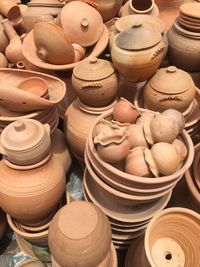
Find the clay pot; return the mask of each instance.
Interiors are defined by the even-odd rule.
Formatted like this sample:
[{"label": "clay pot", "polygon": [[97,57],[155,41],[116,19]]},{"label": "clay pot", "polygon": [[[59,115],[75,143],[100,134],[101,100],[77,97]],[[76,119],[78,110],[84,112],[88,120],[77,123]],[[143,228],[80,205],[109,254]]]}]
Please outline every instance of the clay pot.
[{"label": "clay pot", "polygon": [[144,134],[144,130],[142,125],[139,125],[133,124],[127,128],[127,131],[129,136],[129,140],[131,148],[131,149],[137,147],[148,147],[148,145]]},{"label": "clay pot", "polygon": [[20,16],[20,9],[17,4],[20,1],[14,0],[5,1],[7,0],[1,0],[0,3],[0,13],[2,13],[6,18],[7,16],[9,20],[11,20],[15,19]]},{"label": "clay pot", "polygon": [[8,37],[10,41],[9,45],[6,47],[5,54],[7,58],[11,63],[15,64],[19,61],[23,61],[24,59],[24,57],[22,51],[22,42],[20,38],[14,29],[12,25],[8,19],[3,19],[5,20],[1,21],[2,24],[6,34]]},{"label": "clay pot", "polygon": [[141,0],[143,1],[137,0],[128,0],[121,9],[119,15],[120,13],[120,17],[121,17],[134,14],[144,14],[153,16],[158,17],[159,15],[159,10],[157,6],[154,1],[155,0]]},{"label": "clay pot", "polygon": [[[36,23],[33,28],[33,33],[35,45],[37,49],[37,53],[40,59],[44,61],[45,62],[55,64],[66,64],[73,63],[75,60],[75,56],[73,47],[71,42],[68,37],[63,30],[58,27],[51,19],[47,19]],[[49,36],[53,36],[54,37],[50,40],[49,41]]]},{"label": "clay pot", "polygon": [[73,1],[64,6],[61,11],[59,18],[61,26],[71,41],[72,43],[76,43],[84,47],[90,46],[96,43],[100,38],[102,34],[103,30],[103,22],[101,16],[98,11],[93,8],[85,3],[80,1]]},{"label": "clay pot", "polygon": [[84,105],[78,100],[75,100],[69,107],[66,112],[64,120],[65,124],[65,135],[68,143],[72,152],[76,154],[82,158],[84,157],[84,153],[86,141],[89,132],[91,128],[97,117],[107,110],[112,109],[112,108],[115,103],[115,102],[109,105],[102,108],[95,108]]},{"label": "clay pot", "polygon": [[0,24],[0,40],[1,38],[0,47],[0,52],[3,53],[4,53],[6,48],[9,43],[8,37],[7,36],[1,23]]},{"label": "clay pot", "polygon": [[198,52],[200,48],[200,43],[199,41],[200,37],[200,33],[194,33],[184,29],[179,23],[176,19],[173,25],[169,30],[167,33],[167,37],[169,42],[169,57],[170,63],[181,69],[191,72],[194,72],[199,71],[200,65],[200,57]]},{"label": "clay pot", "polygon": [[116,68],[119,72],[126,80],[134,82],[141,82],[146,80],[150,78],[155,72],[159,67],[163,58],[164,54],[165,47],[164,43],[161,38],[160,32],[156,29],[152,29],[151,25],[143,24],[141,22],[137,22],[130,28],[118,34],[113,44],[111,51],[111,55],[113,63]]},{"label": "clay pot", "polygon": [[189,106],[193,100],[195,96],[196,92],[196,88],[191,76],[186,72],[176,68],[177,67],[170,66],[170,67],[159,69],[150,81],[145,85],[143,93],[145,103],[149,109],[161,112],[169,108],[176,109],[180,111],[185,111]]},{"label": "clay pot", "polygon": [[0,240],[1,240],[5,232],[7,224],[6,216],[4,212],[0,209]]},{"label": "clay pot", "polygon": [[35,164],[46,158],[50,151],[50,128],[48,124],[44,125],[44,126],[39,122],[35,120],[28,119],[26,120],[19,120],[8,125],[2,132],[1,137],[1,152],[5,157],[9,161],[17,165],[30,165]]},{"label": "clay pot", "polygon": [[7,58],[3,55],[5,54],[0,53],[0,68],[7,68],[8,64]]},{"label": "clay pot", "polygon": [[[97,266],[106,258],[108,253],[110,258],[111,234],[111,228],[107,218],[99,208],[92,204],[80,201],[75,201],[67,205],[61,209],[59,211],[53,219],[49,229],[49,247],[52,255],[58,264],[62,266],[61,267],[78,265],[83,266]],[[109,267],[108,260],[106,264],[102,264],[102,266]]]},{"label": "clay pot", "polygon": [[[1,189],[0,188],[1,203],[2,209],[11,216],[16,219],[25,224],[31,224],[39,222],[46,217],[59,202],[65,190],[65,180],[64,171],[57,159],[53,155],[51,158],[41,162],[34,167],[34,165],[21,168],[17,165],[12,164],[6,165],[6,163],[3,159],[0,164],[0,171],[2,179],[0,179]],[[10,203],[15,203],[15,205],[10,205]]]},{"label": "clay pot", "polygon": [[[148,226],[145,236],[145,251],[149,262],[152,267],[165,266],[169,266],[169,264],[172,266],[186,266],[187,263],[189,267],[190,266],[198,266],[199,258],[199,253],[200,246],[199,242],[200,234],[200,215],[197,213],[191,210],[183,208],[170,208],[163,211],[158,215],[154,217]],[[189,224],[191,227],[187,228]]]},{"label": "clay pot", "polygon": [[92,106],[100,107],[108,105],[116,96],[118,88],[118,76],[112,64],[108,61],[95,58],[91,58],[85,60],[77,65],[73,70],[72,81],[73,88],[82,102],[87,105]]},{"label": "clay pot", "polygon": [[72,44],[74,51],[74,55],[75,57],[74,62],[78,62],[82,60],[84,58],[86,51],[87,50],[78,44]]}]

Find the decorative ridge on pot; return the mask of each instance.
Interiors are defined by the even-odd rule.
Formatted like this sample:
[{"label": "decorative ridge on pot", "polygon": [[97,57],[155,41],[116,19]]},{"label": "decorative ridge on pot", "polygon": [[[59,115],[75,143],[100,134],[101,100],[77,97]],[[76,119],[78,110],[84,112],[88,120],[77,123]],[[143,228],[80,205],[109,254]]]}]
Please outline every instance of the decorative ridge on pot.
[{"label": "decorative ridge on pot", "polygon": [[129,138],[129,134],[124,132],[125,131],[115,129],[112,134],[101,133],[94,138],[94,144],[99,144],[103,146],[105,146],[109,145],[113,143],[114,144],[119,144],[124,141],[128,136]]}]

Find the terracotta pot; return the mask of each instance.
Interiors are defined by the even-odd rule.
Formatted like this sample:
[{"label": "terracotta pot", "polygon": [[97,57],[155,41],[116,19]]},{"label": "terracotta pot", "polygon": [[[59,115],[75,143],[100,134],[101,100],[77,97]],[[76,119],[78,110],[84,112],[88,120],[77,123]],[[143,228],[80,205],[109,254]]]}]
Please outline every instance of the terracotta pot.
[{"label": "terracotta pot", "polygon": [[120,17],[121,17],[133,14],[145,14],[157,17],[159,16],[159,10],[157,6],[154,1],[155,0],[141,0],[143,1],[137,0],[128,0],[121,9],[119,15],[120,13]]},{"label": "terracotta pot", "polygon": [[[3,210],[14,218],[20,221],[25,224],[31,224],[39,222],[46,217],[59,202],[65,190],[65,182],[64,171],[57,159],[53,155],[48,161],[41,162],[39,166],[31,169],[31,166],[27,166],[27,168],[20,168],[16,165],[10,164],[7,166],[4,160],[1,161],[0,166],[1,177],[4,177],[0,181],[1,187],[0,191],[1,199],[1,205]],[[10,205],[10,203],[15,203],[15,205]]]},{"label": "terracotta pot", "polygon": [[145,103],[149,109],[161,112],[167,109],[171,108],[176,109],[181,111],[185,111],[189,106],[193,100],[195,96],[196,92],[196,88],[191,76],[187,73],[175,67],[171,66],[167,68],[159,69],[150,81],[145,85],[143,93]]},{"label": "terracotta pot", "polygon": [[[71,42],[68,37],[63,30],[54,23],[53,20],[49,19],[44,19],[44,20],[36,23],[33,28],[33,33],[35,45],[37,49],[37,53],[40,59],[44,61],[44,62],[61,65],[66,64],[73,63],[75,60],[75,56],[73,47]],[[49,36],[54,36],[50,41],[48,38]]]},{"label": "terracotta pot", "polygon": [[[74,43],[80,44],[81,46],[86,47],[90,46],[94,44],[99,40],[101,35],[102,35],[103,29],[103,22],[101,17],[98,11],[97,11],[93,8],[85,3],[80,1],[73,1],[64,6],[62,9],[59,17],[60,23],[63,29],[71,41]],[[78,14],[77,12],[78,9]],[[79,15],[82,14],[81,16]]]},{"label": "terracotta pot", "polygon": [[[199,258],[199,253],[200,245],[198,241],[200,237],[200,215],[197,213],[191,210],[183,208],[170,208],[163,211],[158,215],[154,217],[148,226],[145,236],[145,251],[149,262],[152,267],[163,266],[169,266],[169,264],[177,266],[186,266],[187,263],[189,267],[190,266],[198,266]],[[190,229],[187,225],[191,225]]]},{"label": "terracotta pot", "polygon": [[85,60],[77,65],[73,70],[72,81],[73,88],[77,94],[80,100],[85,104],[91,106],[100,107],[108,105],[116,96],[118,88],[118,76],[112,64],[108,61],[95,58],[91,58]]},{"label": "terracotta pot", "polygon": [[[5,50],[9,43],[9,40],[7,36],[1,23],[0,24],[0,40],[1,38],[0,47],[0,52],[3,53],[5,52]],[[2,19],[1,20],[2,22]]]},{"label": "terracotta pot", "polygon": [[[81,266],[98,266],[105,258],[109,252],[111,244],[111,228],[108,219],[99,208],[92,204],[80,201],[75,201],[67,205],[60,210],[53,219],[49,229],[49,245],[52,255],[58,264],[64,267],[67,266],[73,266],[77,264]],[[109,267],[108,263],[101,266]],[[66,222],[66,216],[68,219]],[[64,248],[64,254],[62,253]]]},{"label": "terracotta pot", "polygon": [[[133,24],[132,28],[130,28],[120,33],[116,38],[113,44],[111,51],[111,55],[113,63],[116,68],[119,72],[126,80],[134,82],[141,82],[146,80],[150,78],[155,72],[159,67],[163,58],[164,54],[165,46],[161,38],[160,32],[156,29],[152,30],[152,27],[146,24],[143,24],[140,22]],[[148,37],[151,36],[151,38]]]},{"label": "terracotta pot", "polygon": [[5,213],[0,209],[0,240],[1,240],[6,230],[7,222]]},{"label": "terracotta pot", "polygon": [[5,54],[0,53],[0,68],[7,68],[8,64],[7,58],[3,55]]},{"label": "terracotta pot", "polygon": [[7,16],[9,20],[15,19],[20,16],[20,9],[17,4],[20,1],[14,0],[5,1],[7,0],[1,0],[0,3],[0,11],[6,18]]},{"label": "terracotta pot", "polygon": [[167,34],[167,36],[169,43],[169,59],[171,63],[172,64],[181,69],[191,72],[199,71],[200,65],[200,57],[198,52],[200,48],[199,40],[200,38],[200,34],[198,33],[193,33],[184,29],[179,23],[176,19],[173,25],[170,29]]},{"label": "terracotta pot", "polygon": [[83,159],[85,147],[87,137],[90,130],[90,129],[98,116],[102,114],[103,112],[112,108],[115,102],[109,105],[102,108],[95,108],[84,105],[78,100],[75,100],[69,107],[66,112],[64,120],[65,124],[65,135],[67,139],[67,141],[73,153],[74,152]]},{"label": "terracotta pot", "polygon": [[[35,164],[47,157],[50,151],[50,128],[48,124],[44,125],[44,126],[39,122],[35,120],[27,119],[29,120],[19,120],[10,124],[2,131],[1,138],[1,149],[0,147],[1,152],[5,157],[9,161],[17,165],[30,165]],[[15,140],[14,144],[12,140]]]}]

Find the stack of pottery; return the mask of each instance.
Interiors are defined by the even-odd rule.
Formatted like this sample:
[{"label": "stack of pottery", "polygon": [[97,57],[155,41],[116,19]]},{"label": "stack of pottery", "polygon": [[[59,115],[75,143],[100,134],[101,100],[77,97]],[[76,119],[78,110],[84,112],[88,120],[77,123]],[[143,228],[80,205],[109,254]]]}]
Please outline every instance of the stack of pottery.
[{"label": "stack of pottery", "polygon": [[200,35],[199,29],[198,27],[200,19],[200,3],[196,2],[187,3],[183,4],[180,8],[180,13],[179,17],[175,20],[173,25],[168,32],[167,35],[169,43],[169,59],[172,64],[184,70],[191,72],[199,72],[200,68],[200,57],[199,53],[200,47],[200,41],[199,43]]},{"label": "stack of pottery", "polygon": [[73,90],[75,91],[79,98],[72,103],[66,111],[64,120],[65,124],[65,133],[67,141],[70,147],[73,154],[79,159],[83,162],[86,141],[89,131],[98,116],[100,116],[104,111],[111,110],[115,103],[115,98],[117,94],[118,88],[118,75],[113,66],[109,61],[99,59],[91,57],[78,64],[73,70],[72,81]]},{"label": "stack of pottery", "polygon": [[198,123],[200,119],[200,111],[199,107],[200,95],[200,91],[195,85],[193,81],[191,76],[186,72],[173,66],[170,66],[166,68],[159,69],[155,74],[147,83],[144,87],[138,91],[135,97],[134,103],[137,108],[143,108],[148,109],[159,112],[172,108],[180,111],[183,113],[186,123],[185,128],[190,134],[198,127]]},{"label": "stack of pottery", "polygon": [[[80,61],[89,55],[94,56],[99,56],[107,46],[108,40],[108,31],[105,25],[99,12],[89,5],[81,1],[73,1],[66,4],[61,10],[55,23],[52,17],[47,16],[40,19],[42,20],[34,24],[33,30],[28,33],[23,43],[23,54],[27,61],[33,65],[42,69],[55,71],[62,70],[70,70]],[[55,37],[51,40],[47,37],[53,36]]]},{"label": "stack of pottery", "polygon": [[0,121],[1,123],[0,128],[0,132],[9,124],[14,121],[21,119],[35,119],[43,123],[49,123],[51,130],[51,134],[56,130],[59,120],[59,116],[57,108],[58,103],[61,102],[65,95],[66,89],[65,83],[59,79],[55,77],[49,75],[36,72],[22,70],[6,69],[1,69],[0,75],[1,79],[0,92],[1,103],[0,104]]},{"label": "stack of pottery", "polygon": [[48,125],[42,125],[39,121],[27,119],[14,122],[7,126],[3,131],[1,137],[1,149],[4,156],[0,164],[0,188],[1,207],[6,212],[9,225],[19,236],[36,245],[43,246],[47,246],[48,228],[51,220],[58,208],[61,199],[65,191],[65,182],[64,168],[59,160],[52,152],[50,138],[50,129]]},{"label": "stack of pottery", "polygon": [[[145,241],[143,238],[139,239],[131,245],[126,256],[125,267],[132,267],[136,266],[144,267],[177,266],[183,266],[187,267],[192,266],[198,266],[198,252],[200,248],[199,242],[198,242],[200,230],[200,218],[199,214],[191,210],[183,208],[170,208],[161,212],[159,215],[155,216],[149,224],[145,236]],[[191,228],[187,226],[191,224]]]},{"label": "stack of pottery", "polygon": [[200,172],[199,168],[200,160],[200,144],[199,144],[195,146],[195,155],[194,159],[193,164],[191,167],[187,172],[186,170],[185,177],[186,181],[191,194],[195,202],[199,205],[200,205]]},{"label": "stack of pottery", "polygon": [[119,13],[120,17],[121,17],[133,14],[144,14],[153,16],[158,17],[159,15],[159,10],[157,6],[154,1],[155,0],[129,0],[122,6]]},{"label": "stack of pottery", "polygon": [[52,255],[52,267],[67,267],[79,266],[81,267],[90,266],[99,267],[97,266],[110,267],[118,267],[117,258],[115,249],[111,241],[111,228],[108,220],[105,214],[95,205],[81,201],[76,201],[67,205],[60,209],[53,219],[50,226],[48,239],[49,243],[49,247]]}]

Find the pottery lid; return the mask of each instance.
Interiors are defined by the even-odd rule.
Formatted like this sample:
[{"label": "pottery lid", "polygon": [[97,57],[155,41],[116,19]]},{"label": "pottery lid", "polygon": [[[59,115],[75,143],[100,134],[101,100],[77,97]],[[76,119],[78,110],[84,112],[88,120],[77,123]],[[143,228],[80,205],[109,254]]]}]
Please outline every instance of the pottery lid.
[{"label": "pottery lid", "polygon": [[195,85],[193,81],[191,76],[186,72],[173,66],[168,66],[170,67],[159,69],[151,79],[149,82],[150,86],[156,90],[162,93],[172,94],[181,93],[186,91],[191,88],[195,87]]},{"label": "pottery lid", "polygon": [[185,15],[189,17],[196,18],[200,18],[200,3],[196,2],[190,2],[186,3],[180,6],[180,12]]},{"label": "pottery lid", "polygon": [[21,120],[18,120],[6,126],[2,132],[1,137],[1,141],[2,145],[6,150],[17,151],[22,151],[31,149],[43,140],[45,133],[45,127],[38,121],[31,119],[25,119]]},{"label": "pottery lid", "polygon": [[161,40],[161,35],[158,29],[155,29],[151,26],[145,23],[140,22],[142,21],[136,21],[132,26],[132,27],[120,33],[117,37],[115,41],[116,44],[119,48],[127,50],[140,50],[149,48],[154,46],[160,42]]},{"label": "pottery lid", "polygon": [[94,57],[91,57],[91,58],[84,60],[75,66],[73,70],[73,75],[80,79],[89,81],[93,81],[103,79],[108,77],[114,73],[115,69],[113,65],[113,64],[108,61],[102,59],[98,59]]}]

